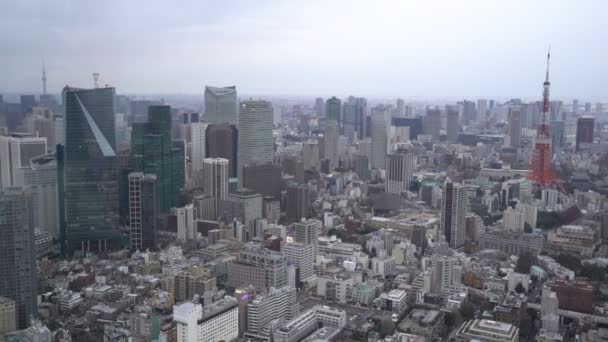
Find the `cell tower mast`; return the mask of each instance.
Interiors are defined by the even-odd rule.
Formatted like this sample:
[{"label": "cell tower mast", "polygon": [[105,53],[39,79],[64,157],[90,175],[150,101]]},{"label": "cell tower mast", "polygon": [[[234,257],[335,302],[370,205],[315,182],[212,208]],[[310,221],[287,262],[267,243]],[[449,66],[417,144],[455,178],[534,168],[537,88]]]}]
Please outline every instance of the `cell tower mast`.
[{"label": "cell tower mast", "polygon": [[537,134],[534,151],[532,156],[531,169],[528,178],[543,188],[550,189],[554,185],[559,187],[563,192],[563,186],[560,179],[554,174],[552,163],[551,149],[550,130],[547,121],[550,105],[549,99],[550,87],[549,75],[550,47],[547,56],[547,62],[546,77],[543,86],[543,97],[541,122],[537,129]]},{"label": "cell tower mast", "polygon": [[42,86],[43,94],[46,95],[47,93],[47,79],[46,77],[45,64],[43,59],[42,68]]}]

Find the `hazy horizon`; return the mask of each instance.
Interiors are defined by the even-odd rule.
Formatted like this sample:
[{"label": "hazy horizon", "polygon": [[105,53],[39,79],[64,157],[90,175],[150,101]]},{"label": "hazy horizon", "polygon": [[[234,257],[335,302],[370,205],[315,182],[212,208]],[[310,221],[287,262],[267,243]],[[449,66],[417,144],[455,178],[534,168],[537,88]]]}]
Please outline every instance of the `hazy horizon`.
[{"label": "hazy horizon", "polygon": [[551,67],[552,99],[606,100],[601,85],[608,75],[608,27],[602,15],[608,11],[608,3],[600,1],[563,1],[557,6],[555,1],[512,1],[499,3],[492,1],[383,1],[379,2],[333,1],[282,2],[278,1],[187,2],[178,5],[158,2],[9,0],[0,4],[0,76],[0,93],[40,93],[42,60],[46,65],[49,92],[56,93],[66,84],[78,87],[92,87],[92,72],[100,72],[100,85],[111,84],[121,93],[142,94],[201,94],[205,85],[225,86],[235,85],[242,96],[344,96],[348,94],[380,98],[511,98],[540,99],[547,47],[552,45]]}]

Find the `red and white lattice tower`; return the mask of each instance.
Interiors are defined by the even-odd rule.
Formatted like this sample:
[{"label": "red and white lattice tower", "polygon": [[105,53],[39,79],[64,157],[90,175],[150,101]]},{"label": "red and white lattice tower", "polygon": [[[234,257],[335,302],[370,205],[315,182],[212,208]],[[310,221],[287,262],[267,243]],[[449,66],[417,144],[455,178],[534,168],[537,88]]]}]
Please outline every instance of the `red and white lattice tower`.
[{"label": "red and white lattice tower", "polygon": [[550,49],[547,55],[547,63],[546,78],[543,87],[542,117],[541,122],[537,129],[537,135],[531,163],[531,171],[527,178],[544,188],[549,189],[555,185],[563,191],[563,186],[560,179],[554,174],[552,163],[550,129],[547,120],[550,105],[549,100],[549,91],[550,87],[549,76],[549,71]]}]

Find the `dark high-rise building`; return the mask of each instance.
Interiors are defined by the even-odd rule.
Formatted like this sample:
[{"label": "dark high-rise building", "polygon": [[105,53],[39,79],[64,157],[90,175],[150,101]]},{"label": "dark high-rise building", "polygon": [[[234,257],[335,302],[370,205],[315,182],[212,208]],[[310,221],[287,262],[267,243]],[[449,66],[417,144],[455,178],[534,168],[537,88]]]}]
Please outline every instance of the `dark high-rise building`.
[{"label": "dark high-rise building", "polygon": [[317,117],[319,118],[324,117],[324,102],[322,98],[316,98],[315,101],[314,107],[314,111]]},{"label": "dark high-rise building", "polygon": [[564,121],[551,121],[550,128],[552,144],[551,143],[552,151],[554,152],[562,148],[565,144],[565,125]]},{"label": "dark high-rise building", "polygon": [[518,148],[521,146],[522,126],[522,112],[520,108],[509,108],[508,119],[508,126],[509,142],[510,142],[509,146],[513,148]]},{"label": "dark high-rise building", "polygon": [[325,111],[326,113],[326,118],[329,120],[334,120],[338,122],[338,126],[342,128],[342,105],[341,100],[335,97],[332,97],[326,101],[326,107]]},{"label": "dark high-rise building", "polygon": [[357,107],[355,103],[345,102],[343,108],[343,118],[342,129],[343,135],[347,137],[351,142],[357,130]]},{"label": "dark high-rise building", "polygon": [[260,163],[256,164],[250,164],[243,167],[243,187],[253,190],[265,196],[271,196],[275,198],[280,198],[282,187],[282,175],[281,168],[271,163]]},{"label": "dark high-rise building", "polygon": [[36,100],[35,95],[21,95],[20,98],[21,107],[22,113],[31,113],[32,109],[32,108],[36,106]]},{"label": "dark high-rise building", "polygon": [[579,151],[588,147],[588,145],[593,143],[593,135],[594,131],[595,119],[590,117],[582,117],[577,120],[576,143],[576,151]]},{"label": "dark high-rise building", "polygon": [[434,140],[438,140],[440,135],[441,125],[441,111],[438,109],[428,109],[426,115],[423,120],[423,128],[424,134],[431,135]]},{"label": "dark high-rise building", "polygon": [[447,135],[447,141],[451,143],[456,143],[458,139],[459,125],[459,114],[457,110],[453,108],[447,108],[447,125],[446,129]]},{"label": "dark high-rise building", "polygon": [[171,208],[179,206],[180,192],[184,185],[185,153],[184,141],[172,141],[171,132],[171,121],[170,106],[149,106],[148,122],[142,123],[134,123],[132,130],[132,142],[131,155],[134,170],[148,174],[153,174],[157,176],[158,189],[157,196],[159,203],[159,213],[168,213]]},{"label": "dark high-rise building", "polygon": [[422,133],[422,117],[417,117],[415,118],[392,118],[392,125],[398,127],[409,127],[410,140],[414,140],[417,139],[418,135]]},{"label": "dark high-rise building", "polygon": [[128,175],[129,187],[129,220],[130,242],[131,249],[143,251],[147,249],[154,249],[157,245],[157,229],[158,201],[156,197],[157,187],[157,179],[155,175],[147,175],[141,172],[133,172]]},{"label": "dark high-rise building", "polygon": [[310,191],[306,185],[294,183],[292,183],[287,186],[287,190],[286,213],[288,218],[293,221],[299,221],[303,218],[307,218],[310,216],[310,212],[311,198]]},{"label": "dark high-rise building", "polygon": [[465,216],[467,208],[467,200],[465,188],[461,184],[453,183],[448,180],[444,185],[442,195],[440,218],[441,225],[447,242],[449,243],[450,247],[459,250],[464,248],[465,226]]},{"label": "dark high-rise building", "polygon": [[77,89],[66,87],[63,92],[65,111],[64,115],[65,127],[65,148],[57,154],[58,172],[63,180],[59,187],[60,197],[60,209],[63,208],[62,235],[66,241],[68,252],[80,249],[84,251],[93,249],[104,250],[119,238],[118,228],[119,212],[118,166],[115,145],[115,88]]},{"label": "dark high-rise building", "polygon": [[352,158],[353,166],[353,171],[358,175],[360,179],[364,180],[368,180],[370,176],[369,160],[367,156],[362,155],[358,154],[354,154]]},{"label": "dark high-rise building", "polygon": [[205,141],[206,158],[218,158],[227,159],[229,162],[228,168],[229,168],[229,177],[237,177],[237,156],[238,134],[236,126],[227,124],[212,124],[207,127],[205,136],[206,142]]},{"label": "dark high-rise building", "polygon": [[[466,100],[462,102],[463,108],[463,120],[468,126],[471,122],[476,120],[476,106],[475,102]],[[493,101],[491,100],[489,105],[493,106]]]},{"label": "dark high-rise building", "polygon": [[36,299],[36,270],[34,244],[34,237],[33,214],[31,196],[19,188],[9,188],[0,194],[0,296],[12,299],[16,305],[16,319],[19,329],[26,329],[37,310]]}]

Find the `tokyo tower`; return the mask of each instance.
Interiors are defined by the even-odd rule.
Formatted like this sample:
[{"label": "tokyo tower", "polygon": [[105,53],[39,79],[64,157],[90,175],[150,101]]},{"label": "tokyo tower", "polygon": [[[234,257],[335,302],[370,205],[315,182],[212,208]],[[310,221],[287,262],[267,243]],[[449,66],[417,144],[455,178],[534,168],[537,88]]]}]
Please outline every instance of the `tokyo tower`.
[{"label": "tokyo tower", "polygon": [[543,84],[542,119],[537,129],[537,135],[531,163],[531,171],[527,178],[545,189],[550,189],[554,185],[558,186],[563,192],[564,190],[561,181],[554,173],[552,164],[550,132],[549,126],[547,122],[547,118],[549,111],[549,91],[550,87],[549,76],[549,71],[550,49],[547,55],[547,63],[546,78]]}]

